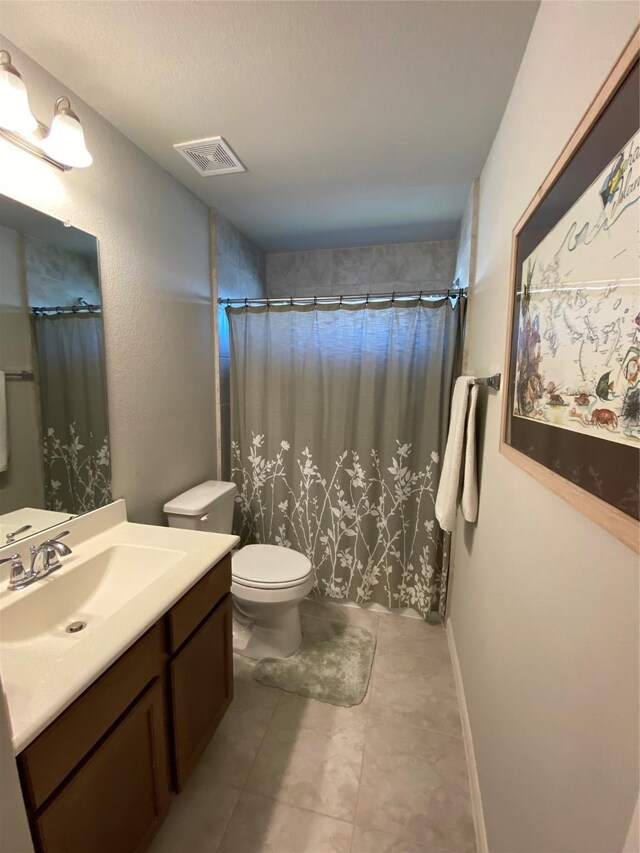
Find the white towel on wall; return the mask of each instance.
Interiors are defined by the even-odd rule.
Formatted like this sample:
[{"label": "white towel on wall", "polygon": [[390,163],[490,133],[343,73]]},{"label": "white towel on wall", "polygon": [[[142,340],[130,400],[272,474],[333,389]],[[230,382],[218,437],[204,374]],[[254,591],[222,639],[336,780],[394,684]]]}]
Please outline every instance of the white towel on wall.
[{"label": "white towel on wall", "polygon": [[[465,520],[472,522],[477,519],[478,500],[476,470],[476,446],[475,421],[478,387],[472,384],[474,377],[462,376],[456,380],[453,396],[449,431],[435,507],[436,517],[442,529],[448,532],[452,531],[455,523],[460,483],[461,469],[463,469],[462,510]],[[464,467],[462,465],[464,451]]]},{"label": "white towel on wall", "polygon": [[478,392],[478,386],[471,385],[466,421],[466,439],[461,508],[464,519],[469,522],[475,522],[477,518],[478,504],[477,472],[476,463],[476,411]]},{"label": "white towel on wall", "polygon": [[0,472],[7,471],[9,457],[8,440],[7,405],[6,398],[6,378],[4,372],[0,370]]}]

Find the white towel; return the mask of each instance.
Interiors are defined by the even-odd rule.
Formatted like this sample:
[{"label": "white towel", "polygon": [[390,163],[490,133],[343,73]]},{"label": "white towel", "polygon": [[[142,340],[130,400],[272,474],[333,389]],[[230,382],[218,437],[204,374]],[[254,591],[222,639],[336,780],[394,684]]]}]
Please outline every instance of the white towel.
[{"label": "white towel", "polygon": [[463,451],[464,447],[464,467],[462,497],[462,510],[465,521],[476,521],[478,504],[476,473],[475,416],[478,390],[476,385],[472,384],[474,377],[462,376],[456,380],[453,396],[449,431],[435,507],[436,517],[442,529],[448,532],[452,531],[455,523],[458,500]]},{"label": "white towel", "polygon": [[9,457],[8,444],[8,431],[7,414],[6,391],[6,378],[4,372],[0,370],[0,472],[7,471]]}]

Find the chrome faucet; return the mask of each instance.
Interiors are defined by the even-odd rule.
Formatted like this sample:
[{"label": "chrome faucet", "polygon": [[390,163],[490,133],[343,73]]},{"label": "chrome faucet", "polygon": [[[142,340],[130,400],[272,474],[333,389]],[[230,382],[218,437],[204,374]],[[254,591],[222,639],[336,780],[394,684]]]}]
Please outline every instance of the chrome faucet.
[{"label": "chrome faucet", "polygon": [[61,533],[57,536],[46,540],[39,545],[30,547],[31,560],[30,569],[30,574],[37,578],[47,575],[62,567],[59,557],[68,555],[72,553],[71,549],[65,544],[57,540],[69,534],[68,530]]},{"label": "chrome faucet", "polygon": [[62,564],[58,558],[71,554],[72,550],[66,544],[57,540],[69,534],[68,530],[52,538],[44,541],[38,546],[30,546],[30,553],[31,557],[29,569],[25,569],[19,554],[0,560],[0,564],[11,562],[11,572],[8,590],[17,590],[21,589],[61,568]]}]

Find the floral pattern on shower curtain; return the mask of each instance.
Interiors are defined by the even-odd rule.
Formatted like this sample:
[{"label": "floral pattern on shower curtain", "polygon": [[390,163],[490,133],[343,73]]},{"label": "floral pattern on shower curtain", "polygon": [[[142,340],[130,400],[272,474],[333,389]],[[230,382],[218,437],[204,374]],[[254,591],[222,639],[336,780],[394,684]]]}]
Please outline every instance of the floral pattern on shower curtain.
[{"label": "floral pattern on shower curtain", "polygon": [[448,568],[448,536],[439,529],[434,510],[441,458],[446,440],[451,388],[457,364],[464,305],[418,300],[344,307],[320,306],[227,309],[230,323],[232,435],[232,478],[237,485],[235,528],[243,543],[260,542],[290,547],[308,556],[314,568],[316,593],[335,599],[378,603],[390,608],[411,607],[427,618],[444,617]]},{"label": "floral pattern on shower curtain", "polygon": [[35,334],[38,356],[46,509],[79,514],[103,506],[111,500],[111,470],[107,419],[102,318],[99,314],[66,314],[34,317]]}]

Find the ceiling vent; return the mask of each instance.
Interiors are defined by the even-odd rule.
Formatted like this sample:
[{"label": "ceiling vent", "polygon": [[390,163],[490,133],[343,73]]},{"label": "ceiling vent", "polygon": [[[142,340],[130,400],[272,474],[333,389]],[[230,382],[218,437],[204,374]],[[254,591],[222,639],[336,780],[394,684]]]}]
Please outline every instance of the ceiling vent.
[{"label": "ceiling vent", "polygon": [[225,174],[235,172],[244,172],[246,169],[226,141],[221,137],[212,137],[214,138],[202,139],[173,145],[176,151],[186,159],[201,176],[208,176]]}]

